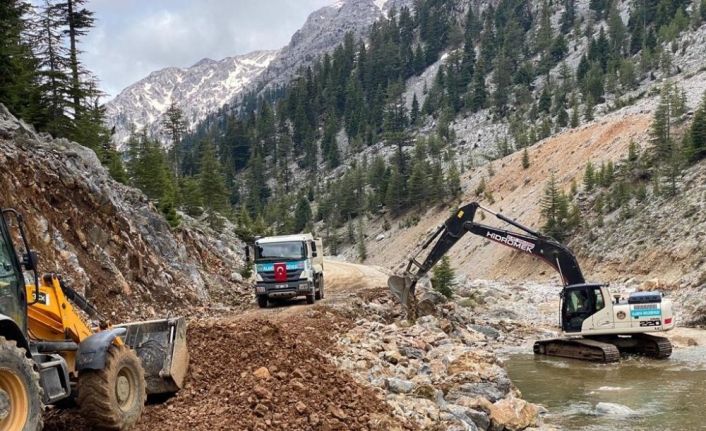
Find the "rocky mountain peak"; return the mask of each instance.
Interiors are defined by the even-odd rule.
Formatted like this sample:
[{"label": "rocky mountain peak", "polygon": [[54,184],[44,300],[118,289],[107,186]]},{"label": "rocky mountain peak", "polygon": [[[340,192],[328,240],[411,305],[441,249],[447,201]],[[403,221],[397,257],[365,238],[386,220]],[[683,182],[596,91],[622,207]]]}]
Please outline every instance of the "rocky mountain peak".
[{"label": "rocky mountain peak", "polygon": [[186,68],[170,67],[150,73],[147,77],[127,87],[114,99],[106,104],[108,125],[116,127],[115,141],[119,148],[126,142],[132,126],[139,130],[144,128],[151,134],[159,135],[160,131],[160,120],[162,115],[173,102],[184,111],[188,127],[192,127],[208,115],[221,107],[227,101],[233,98],[265,69],[276,55],[276,51],[256,51],[245,55],[230,57],[217,61],[205,58]]}]

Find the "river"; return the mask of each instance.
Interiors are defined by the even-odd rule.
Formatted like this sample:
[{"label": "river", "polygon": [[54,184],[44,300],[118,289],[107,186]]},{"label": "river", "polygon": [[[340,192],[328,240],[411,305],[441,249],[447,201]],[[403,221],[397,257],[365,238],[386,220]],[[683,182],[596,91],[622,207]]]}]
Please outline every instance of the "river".
[{"label": "river", "polygon": [[676,349],[670,359],[661,361],[635,357],[623,358],[619,364],[598,364],[559,358],[537,357],[530,354],[513,354],[507,358],[506,365],[510,378],[520,390],[526,400],[542,405],[549,411],[544,416],[544,422],[560,429],[593,431],[618,430],[706,430],[706,345]]}]

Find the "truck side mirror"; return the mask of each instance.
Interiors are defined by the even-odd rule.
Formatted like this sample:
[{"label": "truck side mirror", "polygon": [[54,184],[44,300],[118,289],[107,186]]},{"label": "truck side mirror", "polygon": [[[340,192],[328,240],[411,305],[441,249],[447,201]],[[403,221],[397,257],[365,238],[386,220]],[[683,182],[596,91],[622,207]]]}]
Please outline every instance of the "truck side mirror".
[{"label": "truck side mirror", "polygon": [[246,245],[244,248],[245,253],[245,257],[246,263],[250,263],[250,247]]},{"label": "truck side mirror", "polygon": [[316,244],[315,242],[311,242],[312,256],[312,257],[316,257],[318,256],[317,251]]},{"label": "truck side mirror", "polygon": [[25,253],[23,257],[22,266],[27,270],[37,271],[38,265],[38,254],[34,251],[30,251]]},{"label": "truck side mirror", "polygon": [[316,250],[312,251],[312,257],[317,257],[317,255],[318,255],[316,251],[314,251]]}]

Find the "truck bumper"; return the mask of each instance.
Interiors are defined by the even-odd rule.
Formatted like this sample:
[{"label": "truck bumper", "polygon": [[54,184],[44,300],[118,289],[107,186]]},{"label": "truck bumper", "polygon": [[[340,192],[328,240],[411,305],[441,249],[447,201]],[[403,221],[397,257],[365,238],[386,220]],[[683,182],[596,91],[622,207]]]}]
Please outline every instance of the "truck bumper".
[{"label": "truck bumper", "polygon": [[291,298],[299,296],[304,296],[311,293],[313,282],[306,280],[302,280],[300,281],[292,281],[285,283],[258,283],[256,286],[256,295],[261,296],[266,296],[269,298]]}]

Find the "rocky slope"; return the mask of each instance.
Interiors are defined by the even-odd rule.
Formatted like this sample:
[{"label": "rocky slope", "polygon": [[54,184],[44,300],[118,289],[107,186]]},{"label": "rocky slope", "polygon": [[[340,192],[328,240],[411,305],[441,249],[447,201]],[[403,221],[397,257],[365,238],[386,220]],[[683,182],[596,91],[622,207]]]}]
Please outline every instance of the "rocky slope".
[{"label": "rocky slope", "polygon": [[97,304],[98,308],[118,319],[138,317],[143,318],[198,310],[199,307],[241,303],[247,290],[237,272],[242,266],[242,243],[232,234],[218,234],[192,220],[186,220],[183,228],[172,230],[154,206],[141,192],[113,181],[93,152],[75,143],[35,133],[31,127],[17,120],[0,104],[0,166],[4,167],[0,181],[0,202],[3,207],[14,207],[25,215],[30,242],[39,253],[41,272],[59,272],[76,288]]},{"label": "rocky slope", "polygon": [[234,97],[263,72],[276,55],[277,51],[257,51],[245,55],[230,57],[217,61],[205,58],[188,68],[169,67],[152,73],[148,76],[124,89],[118,96],[106,104],[107,125],[116,127],[115,141],[120,148],[126,141],[129,136],[131,125],[138,130],[145,128],[150,134],[161,134],[160,120],[172,102],[183,110],[189,129],[202,120],[209,114],[217,110]]}]

